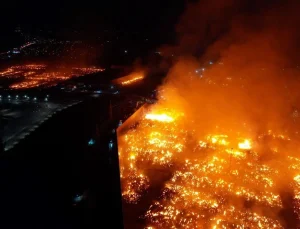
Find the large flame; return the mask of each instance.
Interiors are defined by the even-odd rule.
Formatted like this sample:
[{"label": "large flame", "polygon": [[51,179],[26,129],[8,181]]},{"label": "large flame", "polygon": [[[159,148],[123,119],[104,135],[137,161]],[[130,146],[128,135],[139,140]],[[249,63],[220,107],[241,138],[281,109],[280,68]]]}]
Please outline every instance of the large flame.
[{"label": "large flame", "polygon": [[[196,228],[211,229],[228,228],[232,229],[279,228],[295,229],[300,227],[300,125],[299,112],[300,106],[299,29],[296,25],[299,20],[299,1],[267,1],[259,7],[246,1],[201,0],[188,5],[176,28],[178,41],[176,46],[169,46],[161,49],[165,56],[172,56],[174,66],[170,69],[158,96],[158,103],[153,105],[126,130],[119,132],[119,142],[123,197],[139,215],[131,221],[140,223],[139,217],[145,220],[145,226],[150,229],[192,229]],[[125,210],[125,216],[132,217],[134,210],[127,215]]]},{"label": "large flame", "polygon": [[146,119],[158,121],[163,122],[172,122],[174,119],[171,117],[165,114],[147,114],[145,117]]},{"label": "large flame", "polygon": [[[147,109],[133,125],[119,136],[119,148],[123,197],[126,202],[133,204],[140,204],[152,187],[161,187],[159,196],[153,197],[151,205],[140,206],[145,212],[141,215],[145,220],[148,228],[263,228],[285,228],[287,219],[280,216],[280,212],[286,209],[285,192],[289,192],[293,197],[289,204],[294,208],[295,217],[300,215],[300,156],[297,156],[297,146],[299,139],[295,127],[267,129],[273,125],[264,125],[260,130],[243,116],[235,119],[228,118],[221,110],[220,120],[211,118],[200,110],[192,114],[194,107],[199,106],[203,110],[213,101],[214,97],[205,96],[213,100],[200,104],[196,102],[191,106],[186,106],[186,95],[180,96],[176,91],[182,93],[182,89],[178,90],[166,85],[161,91],[158,102]],[[213,120],[218,121],[213,128],[206,123]],[[207,119],[198,125],[199,115]],[[211,85],[210,81],[203,81],[204,85]],[[162,172],[171,176],[161,176]],[[291,121],[296,122],[291,115]],[[211,113],[210,109],[204,112]]]}]

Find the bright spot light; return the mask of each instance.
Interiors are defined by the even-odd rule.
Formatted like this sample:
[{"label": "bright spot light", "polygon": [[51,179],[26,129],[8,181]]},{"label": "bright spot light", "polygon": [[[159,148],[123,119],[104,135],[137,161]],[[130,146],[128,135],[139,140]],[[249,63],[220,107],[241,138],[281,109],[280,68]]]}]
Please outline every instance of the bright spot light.
[{"label": "bright spot light", "polygon": [[244,141],[238,144],[238,147],[241,149],[251,149],[251,142],[247,139],[244,140]]},{"label": "bright spot light", "polygon": [[144,117],[147,119],[156,121],[165,122],[171,122],[175,120],[171,117],[165,114],[148,114]]}]

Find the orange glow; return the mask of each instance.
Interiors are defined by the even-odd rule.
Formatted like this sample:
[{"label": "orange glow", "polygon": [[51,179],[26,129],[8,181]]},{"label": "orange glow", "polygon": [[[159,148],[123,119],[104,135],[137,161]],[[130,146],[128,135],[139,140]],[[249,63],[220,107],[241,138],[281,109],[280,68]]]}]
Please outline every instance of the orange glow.
[{"label": "orange glow", "polygon": [[126,80],[120,83],[123,85],[128,85],[134,83],[143,79],[145,77],[141,76],[136,76],[138,77],[135,77],[131,79]]},{"label": "orange glow", "polygon": [[[155,104],[144,108],[145,112],[139,117],[135,116],[136,125],[129,124],[127,131],[119,132],[119,153],[123,199],[130,204],[140,204],[154,184],[158,183],[157,178],[153,180],[153,174],[168,173],[172,171],[169,179],[161,181],[160,196],[152,200],[152,204],[146,207],[144,217],[149,228],[161,229],[166,228],[185,228],[189,229],[202,228],[284,228],[281,218],[275,214],[284,208],[280,190],[282,183],[280,174],[286,174],[284,179],[290,181],[290,186],[294,192],[294,211],[300,218],[300,157],[295,157],[293,150],[286,152],[285,144],[289,144],[293,139],[285,132],[267,130],[256,135],[246,131],[237,132],[224,129],[219,125],[212,129],[203,131],[189,115],[188,110],[174,94],[173,89],[164,88],[160,93],[160,100]],[[264,150],[267,141],[270,147],[267,155],[274,158],[270,161],[261,158],[266,156]],[[245,203],[251,203],[252,208],[243,207]]]},{"label": "orange glow", "polygon": [[126,76],[119,78],[113,81],[113,83],[119,84],[123,86],[127,86],[133,84],[134,84],[143,80],[144,78],[144,73],[142,72],[138,72],[136,73],[137,72],[130,74]]},{"label": "orange glow", "polygon": [[145,117],[146,119],[158,121],[163,122],[171,122],[175,120],[171,117],[165,114],[147,114]]},{"label": "orange glow", "polygon": [[246,139],[244,141],[238,144],[238,147],[241,149],[251,149],[251,144],[250,140]]},{"label": "orange glow", "polygon": [[39,65],[32,64],[28,65],[21,65],[13,66],[1,72],[0,73],[0,77],[13,78],[21,78],[21,81],[10,85],[10,88],[15,89],[23,89],[37,87],[42,86],[51,86],[55,85],[59,82],[67,80],[73,77],[77,77],[83,75],[95,73],[99,72],[104,71],[104,69],[92,67],[90,68],[73,68],[71,72],[67,71],[63,68],[59,68],[55,71],[46,72],[47,66],[45,65]]}]

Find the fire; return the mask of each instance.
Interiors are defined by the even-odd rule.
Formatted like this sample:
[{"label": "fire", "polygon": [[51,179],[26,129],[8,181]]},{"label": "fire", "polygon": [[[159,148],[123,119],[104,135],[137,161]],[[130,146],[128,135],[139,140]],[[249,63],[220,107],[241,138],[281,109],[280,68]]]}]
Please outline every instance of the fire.
[{"label": "fire", "polygon": [[138,77],[135,77],[131,79],[126,80],[120,83],[123,85],[128,85],[134,83],[143,79],[145,77],[141,76],[136,76]]},{"label": "fire", "polygon": [[250,140],[246,139],[244,141],[238,144],[238,147],[241,149],[247,149],[247,150],[251,149],[251,144]]},{"label": "fire", "polygon": [[101,68],[90,67],[92,68],[72,68],[72,71],[66,73],[64,68],[57,68],[57,71],[46,72],[47,65],[42,65],[30,64],[28,65],[19,65],[13,66],[1,72],[0,73],[0,77],[13,78],[19,79],[19,82],[10,85],[10,88],[15,89],[23,89],[37,87],[42,86],[51,86],[55,85],[59,82],[67,80],[73,77],[100,72],[105,70]]},{"label": "fire", "polygon": [[175,120],[171,117],[165,114],[147,114],[145,117],[146,119],[159,121],[162,122],[171,122]]},{"label": "fire", "polygon": [[[205,136],[197,136],[196,131],[185,125],[193,120],[185,120],[184,111],[176,108],[168,107],[158,103],[147,109],[149,113],[144,113],[135,126],[130,128],[123,134],[119,136],[121,176],[122,182],[122,194],[125,201],[132,204],[139,204],[152,185],[152,177],[150,171],[160,170],[168,173],[172,170],[170,179],[161,181],[163,187],[160,191],[160,196],[153,200],[152,204],[146,208],[143,216],[148,224],[146,228],[231,228],[284,228],[282,221],[275,213],[284,208],[280,194],[280,182],[278,178],[282,174],[296,174],[292,177],[285,177],[291,181],[291,186],[294,191],[294,211],[300,218],[300,158],[285,154],[280,157],[274,157],[274,163],[268,163],[261,159],[262,153],[259,146],[264,144],[264,139],[280,140],[287,143],[293,140],[284,133],[276,133],[270,130],[253,138],[239,136],[228,133],[209,133]],[[277,153],[284,149],[277,146],[275,151],[272,147],[272,152]],[[254,207],[244,207],[247,203]]]},{"label": "fire", "polygon": [[[299,95],[298,90],[300,83],[299,78],[277,76],[277,71],[269,71],[267,77],[263,77],[264,71],[236,73],[231,64],[227,68],[218,66],[207,69],[203,77],[188,75],[194,69],[194,65],[190,68],[185,61],[182,65],[177,64],[158,91],[156,104],[145,106],[134,114],[118,131],[118,142],[123,200],[130,204],[135,204],[140,213],[139,217],[144,220],[144,226],[157,229],[170,228],[178,229],[211,228],[299,228],[300,222],[300,160],[299,147],[300,141],[299,120],[292,115],[293,111],[300,106],[298,102]],[[232,79],[226,87],[222,86],[228,74]],[[288,88],[295,88],[290,95]],[[287,101],[293,100],[293,105]]]},{"label": "fire", "polygon": [[132,73],[126,76],[119,78],[115,80],[113,80],[113,83],[118,84],[124,86],[132,85],[133,84],[137,83],[141,81],[145,78],[145,73],[143,72],[136,72]]}]

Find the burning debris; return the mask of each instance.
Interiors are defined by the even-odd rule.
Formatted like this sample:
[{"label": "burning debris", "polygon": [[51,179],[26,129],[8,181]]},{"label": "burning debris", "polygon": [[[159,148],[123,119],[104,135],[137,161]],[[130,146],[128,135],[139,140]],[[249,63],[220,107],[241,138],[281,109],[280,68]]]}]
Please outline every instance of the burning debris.
[{"label": "burning debris", "polygon": [[42,86],[51,86],[55,85],[60,82],[70,79],[70,78],[99,72],[104,71],[104,69],[92,67],[88,68],[72,68],[70,72],[63,68],[57,68],[56,71],[47,71],[47,65],[40,65],[30,64],[28,65],[19,65],[13,66],[4,70],[0,73],[0,77],[11,79],[17,79],[20,81],[10,85],[10,88],[15,89],[21,89],[32,88]]},{"label": "burning debris", "polygon": [[[195,76],[183,78],[177,73],[182,73],[182,67],[186,68],[187,64],[180,64],[171,71],[172,75],[161,88],[158,102],[148,108],[137,117],[127,130],[119,134],[119,147],[123,200],[130,204],[139,204],[157,182],[161,185],[160,195],[152,198],[152,205],[144,206],[144,212],[141,216],[149,228],[276,228],[285,228],[288,220],[279,214],[285,209],[284,198],[285,192],[289,192],[293,197],[294,215],[300,215],[299,193],[300,187],[300,167],[298,126],[292,125],[295,121],[291,115],[292,110],[283,107],[289,106],[286,94],[274,95],[283,87],[299,83],[298,80],[285,79],[283,84],[279,84],[275,75],[271,84],[261,79],[260,75],[240,78],[232,77],[232,81],[224,87],[221,79],[212,75],[217,69],[208,70],[203,78]],[[156,170],[172,174],[168,179],[153,178]],[[261,97],[256,95],[264,92],[264,87],[254,83],[258,79],[270,89],[267,96]],[[207,78],[214,80],[214,84],[208,83]],[[262,104],[268,104],[266,112]],[[264,123],[256,120],[266,119]],[[244,85],[252,86],[248,90]],[[274,96],[278,99],[273,103]],[[275,115],[267,116],[263,113]]]},{"label": "burning debris", "polygon": [[143,80],[145,76],[144,77],[145,73],[143,72],[135,72],[133,73],[132,73],[128,75],[117,79],[113,81],[116,84],[118,84],[122,86],[126,86],[130,85],[135,84],[142,81]]}]

